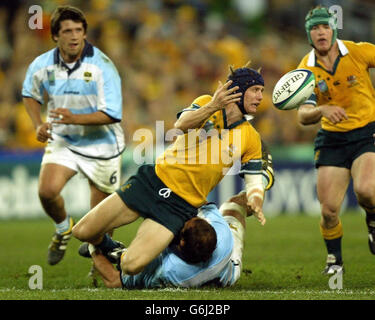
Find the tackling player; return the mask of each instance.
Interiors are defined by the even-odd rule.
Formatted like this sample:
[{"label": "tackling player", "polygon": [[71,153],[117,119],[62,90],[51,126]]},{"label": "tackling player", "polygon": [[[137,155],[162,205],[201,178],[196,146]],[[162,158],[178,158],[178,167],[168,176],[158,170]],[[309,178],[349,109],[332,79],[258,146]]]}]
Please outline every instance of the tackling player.
[{"label": "tackling player", "polygon": [[137,289],[171,287],[178,287],[193,288],[209,285],[224,287],[234,285],[241,275],[246,223],[246,217],[252,214],[251,210],[247,205],[246,193],[242,192],[223,203],[219,210],[214,204],[206,204],[200,208],[198,216],[187,221],[180,233],[175,243],[167,248],[146,267],[143,271],[136,275],[126,275],[121,272],[121,257],[126,259],[126,249],[117,250],[110,253],[111,261],[117,264],[117,270],[104,254],[92,245],[87,246],[95,266],[99,272],[106,287],[111,288]]},{"label": "tackling player", "polygon": [[[54,265],[61,261],[65,253],[68,241],[72,235],[73,220],[66,212],[61,191],[70,179],[79,172],[88,179],[91,195],[90,206],[93,207],[118,188],[120,181],[121,155],[125,147],[123,131],[120,123],[122,118],[122,104],[121,81],[116,68],[106,55],[86,41],[87,23],[83,14],[79,9],[69,6],[61,6],[56,9],[51,18],[51,33],[57,47],[37,57],[28,68],[22,91],[24,104],[36,130],[36,139],[41,142],[48,141],[43,158],[39,178],[39,195],[43,208],[56,224],[56,231],[48,248],[48,264]],[[48,96],[48,120],[44,123],[41,116],[41,107],[44,103],[45,96]]]},{"label": "tackling player", "polygon": [[343,232],[342,225],[338,215],[349,184],[352,177],[355,193],[359,204],[366,212],[366,219],[369,238],[368,242],[371,253],[375,254],[375,148],[374,143],[375,121],[375,91],[372,85],[369,73],[369,68],[375,68],[375,45],[365,42],[358,43],[337,39],[337,26],[335,17],[324,7],[318,6],[307,13],[305,26],[309,42],[314,49],[304,57],[298,67],[311,70],[315,74],[316,86],[314,94],[297,110],[300,123],[304,125],[314,124],[320,121],[322,127],[319,131],[315,140],[315,162],[317,169],[317,192],[321,207],[322,218],[320,224],[320,228],[328,253],[326,267],[323,272],[330,275],[343,266],[341,243]]},{"label": "tackling player", "polygon": [[207,203],[206,198],[211,190],[218,184],[230,168],[237,162],[241,164],[240,175],[244,177],[247,201],[255,217],[264,225],[265,219],[262,209],[264,192],[262,169],[261,137],[246,119],[245,115],[254,114],[263,97],[264,81],[261,75],[255,70],[246,67],[233,70],[224,86],[220,83],[213,96],[204,96],[195,100],[191,107],[180,116],[175,126],[185,132],[178,136],[176,140],[157,160],[155,165],[142,165],[136,175],[132,177],[115,193],[106,199],[84,216],[73,229],[73,235],[82,241],[89,242],[105,252],[113,249],[116,245],[111,238],[104,234],[109,230],[134,221],[140,217],[145,219],[140,226],[135,238],[130,245],[121,265],[123,274],[133,275],[140,272],[167,247],[184,226],[185,222],[198,214],[198,208]]}]

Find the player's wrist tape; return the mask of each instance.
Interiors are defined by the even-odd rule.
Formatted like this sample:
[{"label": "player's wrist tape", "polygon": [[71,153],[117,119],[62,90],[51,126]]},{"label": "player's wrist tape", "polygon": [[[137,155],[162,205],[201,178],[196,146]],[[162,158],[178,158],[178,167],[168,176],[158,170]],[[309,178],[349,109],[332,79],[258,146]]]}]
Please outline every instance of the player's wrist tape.
[{"label": "player's wrist tape", "polygon": [[244,207],[236,203],[232,202],[225,202],[220,206],[219,211],[223,214],[225,210],[231,210],[236,211],[243,215],[245,218],[247,215],[247,213]]},{"label": "player's wrist tape", "polygon": [[90,255],[92,255],[96,250],[97,249],[94,245],[90,244],[89,243],[88,248]]},{"label": "player's wrist tape", "polygon": [[264,195],[263,197],[264,192],[259,189],[252,189],[251,191],[247,193],[247,197],[249,202],[251,202],[253,198],[257,197],[258,198],[262,200],[263,200]]}]

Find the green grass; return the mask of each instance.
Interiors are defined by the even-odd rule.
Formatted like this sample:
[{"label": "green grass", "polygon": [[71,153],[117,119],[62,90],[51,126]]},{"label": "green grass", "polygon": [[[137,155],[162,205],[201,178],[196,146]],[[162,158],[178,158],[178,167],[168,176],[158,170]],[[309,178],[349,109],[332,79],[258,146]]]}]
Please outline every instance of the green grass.
[{"label": "green grass", "polygon": [[[0,221],[0,300],[48,300],[105,299],[150,300],[234,300],[335,299],[353,299],[362,300],[375,299],[375,256],[371,255],[368,249],[366,228],[363,215],[356,213],[346,213],[341,216],[344,228],[343,255],[346,271],[344,275],[342,290],[330,290],[328,284],[328,278],[320,274],[324,265],[326,254],[318,225],[320,217],[296,216],[280,216],[269,219],[263,228],[252,218],[248,218],[246,241],[243,260],[243,274],[235,287],[220,289],[205,288],[193,289],[132,290],[108,289],[100,282],[98,288],[94,288],[86,276],[90,268],[90,260],[78,257],[77,252],[80,242],[75,239],[71,240],[64,260],[56,266],[49,266],[46,262],[47,247],[53,232],[52,224],[49,219]],[[43,290],[30,290],[28,284],[30,276],[28,269],[33,265],[41,265],[43,272]],[[115,231],[115,238],[128,244],[136,232],[137,223],[135,226],[126,226]]]}]

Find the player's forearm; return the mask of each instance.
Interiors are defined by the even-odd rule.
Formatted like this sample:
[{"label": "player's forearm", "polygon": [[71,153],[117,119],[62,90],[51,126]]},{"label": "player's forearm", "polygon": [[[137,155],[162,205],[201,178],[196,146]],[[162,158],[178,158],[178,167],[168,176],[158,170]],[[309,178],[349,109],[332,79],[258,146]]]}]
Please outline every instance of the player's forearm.
[{"label": "player's forearm", "polygon": [[315,124],[320,121],[322,116],[321,107],[317,107],[313,105],[309,104],[304,104],[306,105],[301,105],[298,110],[298,120],[300,124],[304,125],[308,125]]},{"label": "player's forearm", "polygon": [[207,119],[214,113],[219,110],[218,106],[210,102],[206,105],[197,110],[193,111],[185,111],[175,123],[174,126],[175,128],[180,130],[186,133],[189,129],[193,129],[200,128]]},{"label": "player's forearm", "polygon": [[112,118],[103,112],[99,111],[93,113],[85,114],[73,114],[69,109],[65,108],[58,108],[50,111],[49,116],[54,119],[53,123],[63,124],[84,125],[101,125],[110,124],[116,122],[116,120]]},{"label": "player's forearm", "polygon": [[120,272],[116,270],[106,257],[99,253],[94,252],[92,255],[93,262],[96,269],[99,272],[106,287],[111,288],[120,288],[121,286],[120,276]]},{"label": "player's forearm", "polygon": [[24,97],[23,100],[26,110],[33,124],[34,128],[35,129],[43,123],[41,116],[41,105],[37,101],[32,98]]},{"label": "player's forearm", "polygon": [[262,175],[258,174],[259,175],[251,175],[245,174],[245,192],[246,190],[247,203],[253,211],[253,213],[263,225],[265,221],[262,211],[264,196],[264,188],[262,179]]},{"label": "player's forearm", "polygon": [[110,124],[115,122],[115,120],[104,113],[99,111],[94,113],[88,114],[75,114],[74,117],[74,122],[71,124],[84,125],[101,125]]}]

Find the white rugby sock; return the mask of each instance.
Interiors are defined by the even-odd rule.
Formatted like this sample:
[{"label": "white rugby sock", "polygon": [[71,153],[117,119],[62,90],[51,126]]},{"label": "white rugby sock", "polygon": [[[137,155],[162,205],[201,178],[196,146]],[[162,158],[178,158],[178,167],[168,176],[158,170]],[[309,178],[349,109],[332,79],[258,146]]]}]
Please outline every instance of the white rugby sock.
[{"label": "white rugby sock", "polygon": [[70,226],[70,217],[67,215],[65,219],[61,223],[55,224],[56,228],[56,232],[60,234],[61,234],[69,230]]}]

